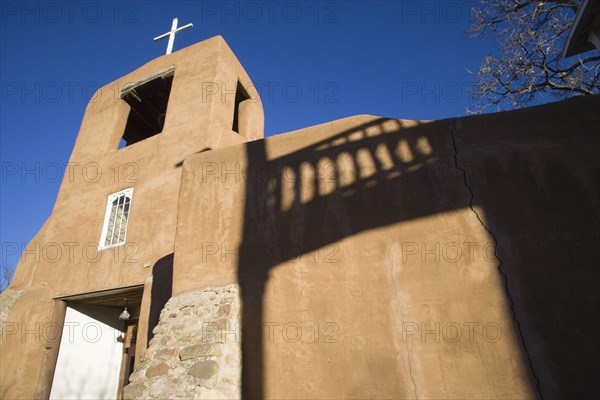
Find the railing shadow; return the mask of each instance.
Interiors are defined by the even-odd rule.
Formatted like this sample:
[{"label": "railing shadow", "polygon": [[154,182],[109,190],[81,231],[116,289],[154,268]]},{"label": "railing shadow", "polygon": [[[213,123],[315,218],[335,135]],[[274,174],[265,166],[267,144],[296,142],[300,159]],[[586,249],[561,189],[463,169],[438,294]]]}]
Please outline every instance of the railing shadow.
[{"label": "railing shadow", "polygon": [[[264,140],[247,143],[247,171],[243,239],[239,249],[238,279],[242,301],[242,339],[256,334],[245,330],[263,326],[263,297],[269,273],[274,266],[366,230],[454,209],[468,207],[469,201],[463,188],[446,184],[442,196],[438,196],[440,173],[452,167],[451,150],[448,134],[451,124],[448,120],[406,126],[399,120],[379,118],[280,157],[268,160]],[[250,343],[244,339],[242,343],[243,398],[263,398],[263,348],[260,340]]]},{"label": "railing shadow", "polygon": [[247,175],[245,193],[243,239],[239,249],[237,276],[242,295],[242,382],[244,398],[264,398],[264,349],[261,341],[246,341],[256,332],[243,332],[250,327],[263,327],[264,293],[269,274],[277,265],[364,231],[453,210],[472,208],[484,212],[478,217],[496,245],[498,266],[509,315],[516,317],[516,342],[531,391],[535,396],[562,398],[595,398],[600,391],[600,385],[595,377],[598,371],[600,317],[594,312],[600,304],[597,261],[600,256],[597,176],[599,171],[597,130],[600,120],[596,112],[600,96],[499,114],[455,120],[462,125],[461,141],[456,148],[452,134],[454,120],[444,120],[407,126],[399,120],[376,119],[281,156],[269,158],[265,140],[247,143]]}]

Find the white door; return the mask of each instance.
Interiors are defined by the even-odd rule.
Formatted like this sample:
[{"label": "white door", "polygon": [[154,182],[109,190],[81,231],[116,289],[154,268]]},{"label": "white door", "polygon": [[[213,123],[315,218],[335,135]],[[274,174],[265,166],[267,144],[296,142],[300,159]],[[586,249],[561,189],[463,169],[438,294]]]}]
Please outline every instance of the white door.
[{"label": "white door", "polygon": [[121,332],[116,329],[119,325],[118,317],[119,311],[115,309],[88,306],[84,308],[86,314],[67,306],[67,308],[56,368],[50,395],[50,399],[115,399],[117,394],[123,345],[117,339]]}]

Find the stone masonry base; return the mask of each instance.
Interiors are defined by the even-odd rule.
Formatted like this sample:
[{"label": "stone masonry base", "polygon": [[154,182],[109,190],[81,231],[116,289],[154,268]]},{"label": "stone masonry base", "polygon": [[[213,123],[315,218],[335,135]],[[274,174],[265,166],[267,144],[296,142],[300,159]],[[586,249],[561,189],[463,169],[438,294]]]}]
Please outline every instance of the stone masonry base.
[{"label": "stone masonry base", "polygon": [[233,399],[241,397],[241,345],[238,340],[239,332],[240,311],[239,289],[235,284],[222,287],[215,287],[184,293],[171,298],[161,312],[159,324],[153,330],[154,336],[142,358],[138,367],[130,377],[130,384],[124,388],[124,399],[151,399],[184,398],[195,399],[208,398],[212,399],[223,398]]}]

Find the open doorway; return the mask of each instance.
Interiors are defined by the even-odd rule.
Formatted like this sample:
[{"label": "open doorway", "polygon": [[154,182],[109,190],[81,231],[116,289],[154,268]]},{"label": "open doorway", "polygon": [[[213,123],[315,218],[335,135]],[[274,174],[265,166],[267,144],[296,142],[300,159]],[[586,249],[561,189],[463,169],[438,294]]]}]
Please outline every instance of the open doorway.
[{"label": "open doorway", "polygon": [[84,294],[61,299],[67,302],[67,307],[58,357],[49,399],[121,399],[123,388],[129,381],[129,376],[133,372],[143,287],[119,289],[97,293]]}]

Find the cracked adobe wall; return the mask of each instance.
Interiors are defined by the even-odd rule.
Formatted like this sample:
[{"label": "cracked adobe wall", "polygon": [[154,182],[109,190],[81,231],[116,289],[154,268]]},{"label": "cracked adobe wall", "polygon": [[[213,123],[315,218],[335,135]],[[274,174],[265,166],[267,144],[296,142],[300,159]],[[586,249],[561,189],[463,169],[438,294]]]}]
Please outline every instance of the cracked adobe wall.
[{"label": "cracked adobe wall", "polygon": [[455,133],[458,165],[464,172],[465,183],[471,188],[473,206],[483,211],[481,217],[496,243],[500,266],[514,314],[519,322],[526,363],[535,374],[533,384],[538,395],[547,398],[597,398],[600,394],[600,383],[592,377],[599,372],[596,360],[600,357],[600,344],[595,334],[600,328],[600,318],[596,312],[600,302],[600,296],[595,288],[600,282],[600,272],[597,267],[600,256],[600,195],[599,191],[600,163],[597,156],[599,149],[600,119],[596,111],[600,105],[600,96],[596,95],[516,111],[457,120]]},{"label": "cracked adobe wall", "polygon": [[[195,304],[189,311],[197,315],[192,336],[201,341],[206,335],[200,324],[215,322],[217,317],[202,305],[204,293],[233,287],[242,301],[239,328],[230,322],[219,328],[223,340],[197,352],[204,376],[194,376],[191,362],[181,358],[186,335],[178,327],[179,311],[172,322],[163,312],[160,333],[174,339],[180,355],[165,363],[162,356],[174,352],[160,339],[152,343],[144,366],[127,390],[131,397],[145,396],[149,387],[170,390],[162,385],[176,367],[181,379],[170,388],[183,397],[205,393],[218,397],[236,393],[253,398],[532,398],[597,397],[598,317],[591,312],[598,308],[598,175],[598,95],[505,113],[429,122],[357,116],[258,141],[195,155],[185,160],[179,204],[173,283],[173,305],[185,298]],[[220,371],[229,367],[222,355],[242,350],[241,380],[221,379]]]},{"label": "cracked adobe wall", "polygon": [[[243,388],[248,397],[383,398],[445,397],[458,398],[480,397],[511,398],[532,396],[529,372],[522,359],[492,248],[493,241],[469,206],[470,194],[454,164],[454,151],[450,135],[452,121],[420,122],[358,116],[189,158],[184,166],[175,255],[174,294],[205,285],[239,284],[244,308],[242,312]],[[261,344],[250,341],[257,326],[263,330]]]}]

